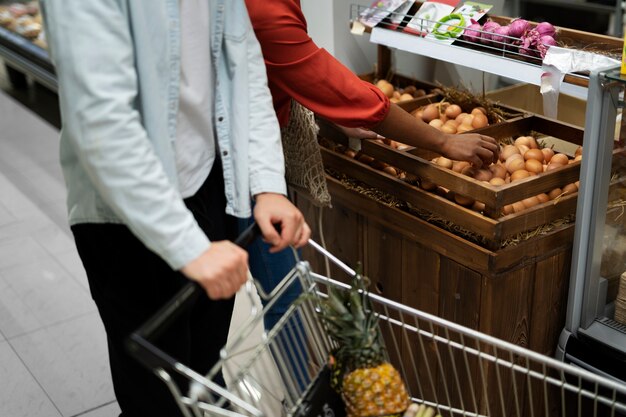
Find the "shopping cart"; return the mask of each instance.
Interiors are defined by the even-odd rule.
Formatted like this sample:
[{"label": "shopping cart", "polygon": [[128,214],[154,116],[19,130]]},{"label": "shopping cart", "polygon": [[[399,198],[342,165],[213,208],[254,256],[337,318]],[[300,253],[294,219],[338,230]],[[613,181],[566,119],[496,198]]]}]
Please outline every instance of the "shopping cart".
[{"label": "shopping cart", "polygon": [[[166,383],[185,417],[210,415],[236,417],[250,416],[339,417],[345,415],[341,399],[329,386],[328,356],[335,346],[318,315],[320,301],[327,296],[329,287],[347,290],[349,285],[311,271],[307,262],[300,261],[269,295],[256,286],[261,297],[268,301],[264,308],[253,307],[250,317],[221,351],[221,359],[207,375],[201,375],[158,349],[152,342],[159,330],[171,324],[177,314],[201,291],[193,286],[187,287],[129,339],[129,347],[134,355]],[[589,372],[373,294],[367,293],[371,308],[376,312],[390,362],[401,372],[413,402],[433,407],[440,416],[595,416],[626,416],[626,386],[618,382]],[[293,304],[277,324],[250,344],[251,334],[262,325],[264,315],[285,290],[297,280],[309,295]],[[355,272],[311,240],[310,245],[352,277]],[[237,243],[244,245],[255,237],[251,227]],[[255,286],[251,280],[246,286],[246,292],[252,297]],[[222,371],[227,378],[227,387],[220,385]],[[185,384],[175,383],[182,378]]]}]

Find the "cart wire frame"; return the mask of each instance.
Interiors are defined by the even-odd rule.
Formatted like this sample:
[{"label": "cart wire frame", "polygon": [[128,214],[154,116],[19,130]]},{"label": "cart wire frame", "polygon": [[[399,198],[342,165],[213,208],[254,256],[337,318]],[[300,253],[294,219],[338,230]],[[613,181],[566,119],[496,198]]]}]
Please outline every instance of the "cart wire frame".
[{"label": "cart wire frame", "polygon": [[[538,353],[368,292],[369,305],[377,315],[389,360],[401,373],[413,402],[433,407],[440,416],[612,416],[626,416],[626,386],[616,381],[589,372]],[[269,295],[256,285],[259,295],[268,301],[263,309],[253,307],[250,316],[222,350],[220,359],[205,377],[163,353],[145,338],[145,327],[131,336],[132,352],[167,385],[185,417],[212,415],[231,417],[295,416],[300,417],[341,416],[343,411],[335,408],[323,398],[313,398],[312,394],[326,396],[331,390],[319,390],[320,386],[329,387],[327,360],[335,345],[328,335],[319,317],[320,301],[327,296],[329,286],[348,291],[349,285],[311,271],[308,262],[298,261],[295,267]],[[253,330],[263,323],[263,317],[290,284],[299,281],[307,295],[293,304],[273,328],[262,333],[260,342],[249,344]],[[309,244],[352,277],[355,272],[312,240]],[[230,377],[225,388],[215,381],[222,372]],[[189,382],[186,388],[175,382],[173,374]],[[246,285],[246,292],[252,297],[255,286],[250,280]]]}]

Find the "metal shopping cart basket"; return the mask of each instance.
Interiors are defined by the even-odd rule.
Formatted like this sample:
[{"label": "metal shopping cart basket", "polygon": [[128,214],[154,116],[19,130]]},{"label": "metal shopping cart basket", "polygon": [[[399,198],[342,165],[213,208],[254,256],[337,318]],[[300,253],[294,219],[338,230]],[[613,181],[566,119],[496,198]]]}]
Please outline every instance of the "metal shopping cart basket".
[{"label": "metal shopping cart basket", "polygon": [[[201,375],[158,349],[152,342],[159,329],[170,325],[174,317],[199,291],[192,286],[186,288],[129,339],[129,347],[134,355],[166,383],[185,416],[251,416],[338,417],[346,415],[340,398],[330,387],[327,360],[334,346],[318,316],[319,301],[326,297],[329,287],[348,289],[349,285],[312,272],[306,262],[300,261],[269,295],[259,289],[260,296],[269,300],[264,308],[254,307],[250,317],[222,350],[220,360],[207,375]],[[390,361],[402,374],[413,402],[431,406],[440,416],[585,416],[626,416],[626,385],[594,374],[373,294],[367,293],[370,305],[379,316],[379,323]],[[263,324],[263,317],[289,285],[297,281],[310,296],[294,303],[271,331],[264,331],[251,343],[251,334]],[[355,272],[311,240],[312,246],[351,276]],[[237,243],[244,245],[255,236],[251,228]],[[227,378],[227,387],[218,384],[222,371]],[[255,288],[248,282],[247,290],[251,293]],[[186,383],[175,383],[182,378]]]}]

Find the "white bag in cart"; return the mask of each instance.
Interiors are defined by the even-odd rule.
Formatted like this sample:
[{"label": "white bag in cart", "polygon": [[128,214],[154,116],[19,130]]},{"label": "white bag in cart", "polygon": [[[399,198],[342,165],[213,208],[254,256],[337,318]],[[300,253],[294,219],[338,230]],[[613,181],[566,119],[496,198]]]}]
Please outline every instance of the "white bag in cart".
[{"label": "white bag in cart", "polygon": [[[263,387],[254,388],[254,383],[244,379],[236,382],[236,371],[241,369],[244,365],[252,359],[251,354],[256,346],[262,343],[265,331],[262,321],[257,323],[251,331],[249,337],[242,341],[238,349],[241,353],[232,357],[232,364],[224,370],[224,376],[228,389],[232,391],[249,392],[252,397],[249,402],[259,402],[261,411],[268,416],[283,416],[283,407],[284,395],[277,396],[271,393],[280,393],[280,375],[273,358],[268,352],[264,352],[263,356],[258,359],[261,363],[260,368],[266,370],[267,375],[252,375],[251,381],[267,378],[267,388]],[[263,308],[261,301],[255,287],[249,283],[237,293],[228,337],[228,341],[233,341],[236,337],[239,330],[244,325],[245,321],[251,314],[255,314]],[[241,387],[234,387],[236,383],[244,385]],[[241,408],[234,411],[242,412]]]}]

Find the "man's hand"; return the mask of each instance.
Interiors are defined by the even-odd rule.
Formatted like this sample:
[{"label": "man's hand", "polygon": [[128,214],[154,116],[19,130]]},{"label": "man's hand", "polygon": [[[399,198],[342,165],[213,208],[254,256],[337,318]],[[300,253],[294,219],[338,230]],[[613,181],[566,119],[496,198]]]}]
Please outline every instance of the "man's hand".
[{"label": "man's hand", "polygon": [[484,165],[487,166],[498,160],[499,154],[499,146],[494,138],[478,134],[464,134],[460,135],[452,134],[446,134],[442,142],[440,152],[446,157],[454,160],[467,161],[472,163],[475,167],[479,168]]},{"label": "man's hand", "polygon": [[197,258],[190,262],[181,269],[181,272],[190,279],[199,283],[205,290],[211,299],[227,299],[233,296],[246,281],[248,274],[248,256],[246,251],[229,241],[218,241],[212,243],[209,249],[204,252]]},{"label": "man's hand", "polygon": [[[265,241],[272,245],[270,252],[275,253],[280,251],[291,245],[296,247],[300,247],[306,244],[310,236],[310,228],[306,223],[302,214],[287,198],[282,195],[273,193],[263,193],[256,196],[256,202],[254,210],[254,217],[262,232]],[[280,235],[275,228],[274,225],[280,226]]]}]

